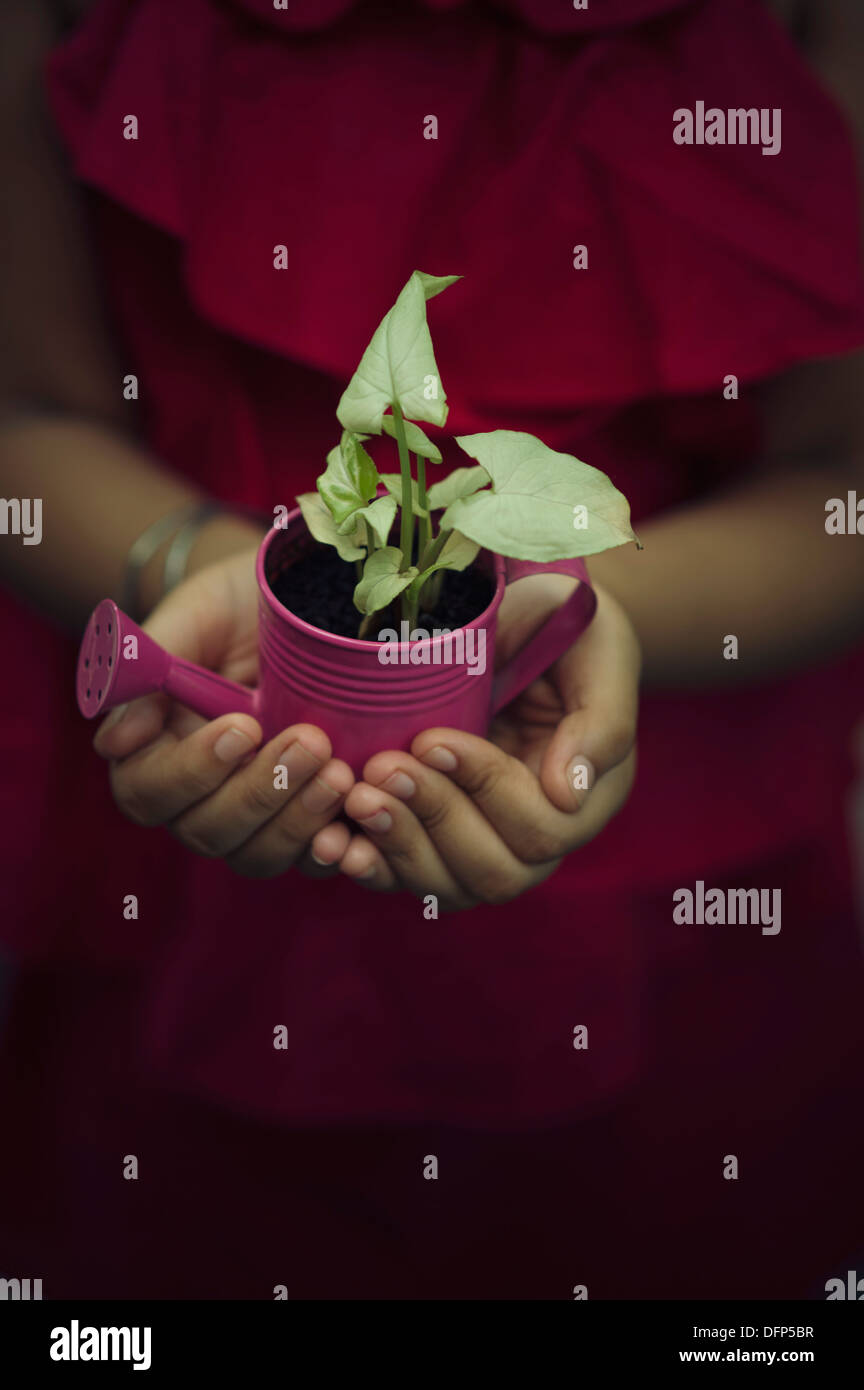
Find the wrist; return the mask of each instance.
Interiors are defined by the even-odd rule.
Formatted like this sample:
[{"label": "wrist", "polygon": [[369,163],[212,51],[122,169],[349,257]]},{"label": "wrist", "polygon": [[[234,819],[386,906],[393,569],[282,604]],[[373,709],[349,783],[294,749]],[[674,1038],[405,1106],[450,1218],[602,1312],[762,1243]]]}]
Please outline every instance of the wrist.
[{"label": "wrist", "polygon": [[200,570],[242,551],[258,548],[269,529],[264,522],[259,523],[243,517],[226,512],[216,514],[202,526],[190,550],[185,568],[185,577],[190,577]]},{"label": "wrist", "polygon": [[[218,512],[204,522],[191,545],[183,567],[181,579],[189,578],[203,568],[221,561],[241,551],[257,549],[267,530],[266,526],[228,512]],[[175,530],[159,547],[140,572],[137,584],[139,606],[142,614],[149,614],[165,596],[165,560],[177,533]]]}]

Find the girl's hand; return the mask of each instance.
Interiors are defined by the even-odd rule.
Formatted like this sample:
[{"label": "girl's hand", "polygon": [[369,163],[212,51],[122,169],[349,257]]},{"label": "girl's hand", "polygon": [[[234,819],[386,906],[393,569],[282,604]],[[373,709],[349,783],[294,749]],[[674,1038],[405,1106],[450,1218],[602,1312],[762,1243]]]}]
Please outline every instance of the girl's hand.
[{"label": "girl's hand", "polygon": [[[598,589],[598,609],[591,627],[555,665],[497,717],[487,740],[450,729],[429,729],[415,738],[410,754],[387,751],[372,758],[346,800],[345,812],[361,829],[355,835],[342,823],[320,830],[312,844],[317,858],[338,864],[344,873],[379,891],[407,890],[419,896],[435,895],[443,911],[509,901],[548,877],[566,854],[590,841],[620,809],[628,797],[635,773],[635,737],[640,659],[638,644],[627,616],[611,596]],[[517,600],[502,628],[503,648],[525,619]]]},{"label": "girl's hand", "polygon": [[[290,727],[262,747],[262,729],[248,714],[228,714],[209,722],[160,694],[143,697],[111,712],[95,735],[94,749],[111,762],[111,784],[116,803],[128,818],[142,826],[164,825],[194,853],[223,858],[236,872],[253,877],[271,877],[298,863],[311,873],[327,873],[306,854],[312,837],[338,815],[355,779],[346,763],[332,759],[330,741],[321,729],[306,724]],[[211,564],[182,583],[157,606],[142,627],[167,650],[233,680],[254,684],[258,673],[257,592],[254,568],[254,549]],[[276,765],[287,768],[287,788],[274,789]]]}]

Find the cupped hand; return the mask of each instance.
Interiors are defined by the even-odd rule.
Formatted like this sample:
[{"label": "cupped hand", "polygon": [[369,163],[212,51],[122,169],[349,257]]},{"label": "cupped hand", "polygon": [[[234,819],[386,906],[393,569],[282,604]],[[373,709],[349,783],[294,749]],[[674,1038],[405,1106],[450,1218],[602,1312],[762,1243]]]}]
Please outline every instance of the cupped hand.
[{"label": "cupped hand", "polygon": [[[509,901],[549,876],[567,854],[589,842],[625,804],[634,779],[640,653],[635,633],[624,611],[610,595],[599,589],[597,614],[588,630],[549,670],[496,718],[487,740],[446,727],[426,730],[413,741],[410,754],[391,750],[374,756],[345,800],[345,812],[359,829],[354,833],[341,822],[320,830],[312,844],[316,856],[372,889],[436,896],[442,911]],[[501,624],[501,648],[518,646],[530,626],[523,592]],[[556,576],[545,609],[562,597]],[[528,597],[536,611],[537,586]]]},{"label": "cupped hand", "polygon": [[[338,815],[355,780],[348,764],[333,758],[330,742],[324,731],[307,723],[290,727],[262,746],[262,726],[247,713],[227,714],[208,722],[163,694],[145,696],[111,712],[93,739],[96,751],[110,762],[111,790],[120,809],[131,821],[143,826],[163,825],[190,850],[208,857],[221,857],[236,872],[251,877],[271,877],[295,865],[316,876],[333,872],[316,864],[309,853],[310,840]],[[257,599],[253,550],[239,552],[196,573],[167,595],[142,626],[147,633],[173,654],[199,664],[231,680],[254,684],[258,673]]]}]

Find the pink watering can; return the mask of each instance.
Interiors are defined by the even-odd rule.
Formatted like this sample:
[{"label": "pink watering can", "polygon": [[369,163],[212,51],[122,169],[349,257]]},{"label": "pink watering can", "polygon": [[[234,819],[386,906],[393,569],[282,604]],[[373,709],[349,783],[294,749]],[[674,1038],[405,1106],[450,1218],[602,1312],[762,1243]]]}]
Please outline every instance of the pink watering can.
[{"label": "pink watering can", "polygon": [[[451,658],[454,638],[436,637],[398,645],[394,664],[381,664],[381,643],[333,635],[299,619],[275,598],[271,585],[287,567],[316,547],[298,508],[263,540],[255,563],[259,592],[259,684],[254,690],[167,653],[109,599],[103,599],[92,613],[81,644],[76,677],[77,703],[88,719],[145,694],[162,691],[208,719],[233,712],[250,714],[261,723],[266,741],[290,725],[305,721],[325,729],[335,751],[360,777],[364,763],[382,749],[409,749],[415,735],[436,724],[485,736],[491,716],[521,692],[567,649],[590,623],[597,603],[581,558],[540,564],[482,554],[478,560],[495,579],[494,594],[487,608],[462,631],[465,650],[472,650],[469,629],[475,629],[476,652],[481,631],[485,642],[485,669]],[[497,616],[507,583],[543,571],[563,573],[581,580],[575,591],[521,650],[493,675]],[[423,662],[410,662],[411,648],[424,647]]]}]

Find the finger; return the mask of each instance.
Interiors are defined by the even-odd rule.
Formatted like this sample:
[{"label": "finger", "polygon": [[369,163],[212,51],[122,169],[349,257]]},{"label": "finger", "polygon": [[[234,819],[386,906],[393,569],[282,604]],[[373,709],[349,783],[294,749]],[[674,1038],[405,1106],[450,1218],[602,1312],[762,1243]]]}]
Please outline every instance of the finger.
[{"label": "finger", "polygon": [[[448,777],[407,754],[389,752],[375,756],[364,769],[365,779],[405,801],[437,850],[450,875],[463,890],[460,905],[465,905],[465,899],[495,903],[510,901],[540,878],[505,841],[475,802]],[[383,845],[384,852],[390,858],[389,846]]]},{"label": "finger", "polygon": [[621,809],[629,796],[634,781],[636,765],[636,753],[634,749],[629,756],[599,779],[575,819],[574,839],[571,848],[578,849],[589,843]]},{"label": "finger", "polygon": [[352,837],[351,830],[343,820],[332,822],[316,833],[311,842],[307,854],[298,864],[305,872],[307,859],[311,861],[310,871],[317,870],[319,874],[326,869],[338,871],[339,863],[347,849]]},{"label": "finger", "polygon": [[461,901],[465,896],[462,886],[453,876],[424,828],[404,802],[381,788],[358,782],[346,800],[346,813],[380,852],[398,881],[407,891],[423,895],[432,894],[449,902]]},{"label": "finger", "polygon": [[398,892],[402,887],[395,874],[378,848],[364,834],[358,834],[351,837],[349,845],[339,864],[340,872],[366,887],[379,892]]},{"label": "finger", "polygon": [[311,840],[341,809],[346,796],[354,784],[354,777],[349,765],[339,760],[331,760],[277,814],[235,851],[226,856],[226,863],[236,872],[248,877],[269,878],[285,872],[306,854]]},{"label": "finger", "polygon": [[106,759],[123,759],[155,740],[165,727],[171,705],[169,697],[159,694],[145,696],[117,707],[111,711],[99,726],[93,740],[93,747],[97,754]]},{"label": "finger", "polygon": [[296,861],[295,868],[306,876],[317,879],[333,877],[338,875],[340,870],[340,861],[348,847],[352,837],[351,831],[343,819],[338,819],[331,822],[315,834],[303,853]]},{"label": "finger", "polygon": [[162,647],[173,655],[213,670],[219,669],[225,652],[229,649],[236,615],[228,609],[208,604],[205,597],[199,594],[190,602],[188,587],[178,586],[163,597],[141,625],[143,630]]},{"label": "finger", "polygon": [[540,770],[540,782],[549,800],[562,811],[584,803],[590,791],[610,770],[623,762],[633,749],[637,726],[640,659],[638,644],[628,621],[615,601],[603,593],[597,619],[552,671],[568,713],[558,726],[545,751]]},{"label": "finger", "polygon": [[[494,859],[508,880],[526,865],[547,865],[558,860],[574,846],[579,836],[574,806],[568,814],[551,805],[535,775],[522,762],[486,740],[454,729],[427,729],[413,741],[412,752],[423,769],[422,804],[411,801],[412,809],[426,823],[432,823],[430,832],[456,874],[467,883],[460,866],[469,860],[475,845]],[[456,795],[451,814],[434,823],[442,814],[437,807],[446,805],[444,789],[448,784]],[[467,804],[474,811],[470,820],[457,810]],[[496,843],[507,847],[506,859],[494,851]]]},{"label": "finger", "polygon": [[215,791],[260,743],[262,735],[259,723],[248,715],[228,714],[206,724],[190,736],[180,739],[167,728],[155,741],[130,756],[111,765],[111,784],[117,804],[128,818],[141,825],[152,826],[173,820],[192,804]]},{"label": "finger", "polygon": [[212,857],[222,857],[236,850],[290,803],[291,799],[319,773],[331,757],[331,744],[325,733],[315,726],[303,724],[289,727],[267,743],[250,761],[240,767],[218,788],[187,809],[170,823],[172,833],[195,852]]}]

